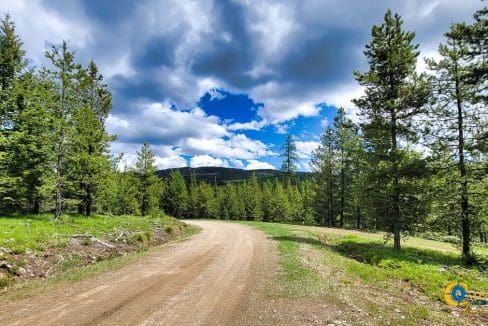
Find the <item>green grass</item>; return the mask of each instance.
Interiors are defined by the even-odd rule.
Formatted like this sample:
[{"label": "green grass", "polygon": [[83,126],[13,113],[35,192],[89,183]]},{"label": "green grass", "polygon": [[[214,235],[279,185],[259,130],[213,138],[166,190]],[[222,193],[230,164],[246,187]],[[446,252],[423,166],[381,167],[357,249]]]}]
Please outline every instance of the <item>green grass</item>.
[{"label": "green grass", "polygon": [[302,264],[300,259],[299,244],[293,238],[293,232],[289,228],[281,226],[281,227],[276,224],[258,222],[242,221],[238,222],[257,228],[276,239],[281,239],[278,242],[278,249],[280,256],[280,261],[283,272],[282,275],[283,295],[290,297],[313,295],[317,294],[322,283],[318,275]]},{"label": "green grass", "polygon": [[[462,281],[468,284],[472,290],[486,291],[488,287],[488,277],[479,272],[476,268],[462,265],[459,250],[451,244],[411,237],[403,243],[403,249],[399,253],[393,250],[391,242],[385,244],[381,233],[368,233],[350,230],[254,222],[245,222],[264,232],[277,241],[283,275],[280,281],[284,290],[283,295],[289,297],[315,297],[333,303],[343,311],[353,311],[358,308],[369,313],[362,316],[364,324],[416,324],[420,321],[436,324],[470,324],[479,317],[474,313],[456,320],[449,313],[450,307],[441,302],[443,287],[452,281]],[[357,312],[344,316],[353,323],[357,323]]]},{"label": "green grass", "polygon": [[[103,260],[93,264],[80,267],[71,266],[49,278],[30,281],[16,284],[5,293],[1,293],[0,297],[0,301],[5,302],[9,302],[15,300],[19,300],[62,285],[78,281],[109,271],[118,269],[138,262],[148,254],[155,250],[159,250],[168,244],[148,248],[142,247],[123,256],[117,256],[110,259]],[[198,232],[198,229],[194,227],[187,227],[183,232],[172,239],[172,242],[184,241],[194,234]]]},{"label": "green grass", "polygon": [[15,253],[22,253],[28,250],[34,251],[35,250],[41,251],[47,248],[64,246],[69,241],[70,237],[65,235],[76,234],[89,234],[98,238],[115,237],[123,230],[127,230],[152,233],[155,224],[163,226],[167,228],[176,227],[177,223],[174,219],[166,216],[152,217],[128,216],[105,216],[101,215],[89,217],[81,216],[63,216],[59,222],[52,221],[52,215],[34,215],[36,216],[16,217],[0,217],[0,247],[8,248]]},{"label": "green grass", "polygon": [[460,254],[456,253],[449,253],[416,247],[414,242],[399,251],[394,251],[391,244],[387,245],[379,241],[373,241],[357,236],[346,236],[334,239],[326,238],[326,233],[319,234],[311,232],[310,236],[320,240],[315,245],[316,249],[323,251],[327,249],[344,257],[353,259],[344,259],[342,264],[348,273],[358,276],[364,281],[369,283],[388,282],[392,280],[398,280],[410,283],[431,298],[440,300],[442,296],[442,289],[450,282],[462,281],[468,283],[472,290],[483,291],[488,288],[488,277],[482,275],[476,268],[463,266]]},{"label": "green grass", "polygon": [[[453,253],[459,253],[462,249],[457,245],[446,242],[430,240],[421,237],[409,236],[402,238],[402,246],[407,247],[413,247]],[[318,233],[325,233],[331,236],[357,236],[362,239],[383,241],[385,237],[385,233],[380,231],[376,232],[365,232],[361,231],[337,228],[307,226],[306,229]],[[488,254],[488,247],[484,247],[473,245],[473,250],[477,253]],[[302,226],[296,226],[299,228]]]},{"label": "green grass", "polygon": [[374,239],[367,233],[356,232],[352,234],[346,232],[341,235],[336,229],[324,228],[308,228],[300,227],[295,229],[306,233],[308,237],[315,240],[314,245],[317,250],[333,252],[345,258],[341,263],[348,272],[359,277],[365,282],[383,282],[394,279],[408,282],[433,299],[442,299],[442,290],[449,282],[462,281],[467,282],[474,291],[486,291],[488,287],[488,277],[479,272],[476,267],[469,267],[463,265],[459,251],[456,247],[446,243],[418,238],[409,238],[400,252],[393,250],[391,242],[386,244],[381,240]]},{"label": "green grass", "polygon": [[[37,272],[42,273],[48,271],[54,273],[70,271],[72,275],[78,275],[77,269],[91,262],[71,248],[64,249],[74,234],[86,234],[107,241],[114,241],[122,234],[127,234],[123,240],[132,245],[127,247],[121,251],[140,249],[148,246],[154,240],[153,244],[160,243],[161,239],[155,237],[156,227],[162,228],[166,233],[164,240],[171,240],[179,236],[191,234],[195,229],[173,218],[161,214],[159,215],[142,217],[138,216],[114,216],[100,215],[89,217],[78,215],[65,215],[57,222],[53,220],[51,215],[18,216],[14,217],[0,217],[0,261],[4,260],[12,266],[7,272],[2,271],[0,275],[0,289],[7,287],[9,291],[20,279],[15,276],[22,266],[31,271],[36,269],[36,264],[30,265],[29,261],[42,258],[43,252],[58,256],[62,259],[53,260],[51,265]],[[110,265],[112,260],[123,252],[115,250],[96,257],[97,263],[92,266],[102,267],[106,264]],[[88,245],[92,240],[86,239]],[[79,241],[85,241],[82,237]]]}]

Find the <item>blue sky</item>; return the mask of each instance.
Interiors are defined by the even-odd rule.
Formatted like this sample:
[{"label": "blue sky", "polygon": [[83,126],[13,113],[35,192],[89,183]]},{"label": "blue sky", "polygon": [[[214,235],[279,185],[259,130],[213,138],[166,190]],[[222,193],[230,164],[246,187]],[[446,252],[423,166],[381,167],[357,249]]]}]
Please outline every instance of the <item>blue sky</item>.
[{"label": "blue sky", "polygon": [[114,108],[107,122],[107,129],[118,136],[111,149],[114,154],[124,153],[124,163],[133,164],[136,152],[144,141],[149,141],[156,155],[156,162],[159,168],[186,166],[226,166],[244,168],[280,168],[280,147],[288,133],[295,135],[300,155],[299,170],[308,170],[308,160],[325,125],[331,124],[338,106],[345,107],[350,117],[357,120],[356,110],[350,100],[360,96],[362,91],[354,80],[353,71],[368,68],[363,54],[364,46],[370,40],[371,25],[381,23],[385,11],[390,8],[404,17],[405,28],[416,32],[415,42],[420,43],[421,56],[417,70],[425,70],[422,57],[434,57],[439,43],[452,22],[471,20],[472,14],[484,4],[477,0],[313,0],[289,1],[267,0],[203,0],[199,1],[167,0],[112,1],[76,0],[56,1],[44,0],[2,0],[0,4],[0,11],[11,13],[28,55],[36,67],[48,64],[43,54],[52,45],[67,40],[79,61],[85,64],[92,58],[98,64],[114,96]]}]

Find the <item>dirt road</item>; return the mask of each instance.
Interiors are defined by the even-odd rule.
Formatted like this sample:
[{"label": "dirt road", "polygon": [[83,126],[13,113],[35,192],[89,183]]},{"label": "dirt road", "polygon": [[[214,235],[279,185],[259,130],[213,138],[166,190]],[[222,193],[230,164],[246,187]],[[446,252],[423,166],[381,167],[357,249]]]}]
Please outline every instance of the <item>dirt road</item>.
[{"label": "dirt road", "polygon": [[245,323],[243,317],[253,308],[249,305],[257,303],[255,299],[257,289],[262,288],[263,278],[258,274],[263,273],[270,260],[272,246],[265,236],[257,231],[243,225],[213,221],[190,221],[204,230],[188,241],[154,251],[133,265],[54,290],[32,298],[0,306],[0,325],[224,325]]}]

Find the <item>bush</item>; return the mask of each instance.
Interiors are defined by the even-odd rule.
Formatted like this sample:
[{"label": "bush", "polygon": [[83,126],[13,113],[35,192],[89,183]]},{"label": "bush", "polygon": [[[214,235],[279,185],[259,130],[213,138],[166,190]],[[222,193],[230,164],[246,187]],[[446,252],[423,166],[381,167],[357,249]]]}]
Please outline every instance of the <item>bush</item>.
[{"label": "bush", "polygon": [[423,239],[430,240],[434,240],[439,241],[439,236],[432,232],[428,231],[425,232],[421,234],[421,236]]},{"label": "bush", "polygon": [[455,244],[460,244],[460,240],[459,237],[455,236],[442,236],[440,239],[440,241]]},{"label": "bush", "polygon": [[472,254],[473,263],[478,266],[480,270],[484,271],[488,269],[488,255],[477,252],[476,252]]}]

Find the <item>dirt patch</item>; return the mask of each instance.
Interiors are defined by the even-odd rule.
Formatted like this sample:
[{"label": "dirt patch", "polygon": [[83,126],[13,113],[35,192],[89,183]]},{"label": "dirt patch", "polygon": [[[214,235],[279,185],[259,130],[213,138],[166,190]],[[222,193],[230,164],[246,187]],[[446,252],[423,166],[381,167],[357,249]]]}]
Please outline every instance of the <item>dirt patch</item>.
[{"label": "dirt patch", "polygon": [[276,246],[277,242],[268,237],[266,249],[260,253],[260,258],[264,264],[260,264],[253,272],[253,279],[260,280],[254,283],[249,287],[241,306],[242,314],[230,324],[234,325],[345,325],[340,317],[342,312],[328,300],[319,300],[307,298],[291,298],[284,296],[281,282],[283,273],[280,268],[279,257]]},{"label": "dirt patch", "polygon": [[0,324],[5,325],[17,324],[22,325],[80,325],[84,324],[119,325],[226,325],[233,324],[247,313],[249,295],[253,286],[261,282],[256,273],[265,269],[266,258],[269,253],[268,241],[264,235],[253,229],[239,224],[204,221],[191,222],[203,228],[202,232],[185,242],[156,248],[142,259],[126,267],[77,282],[39,293],[30,298],[0,305]]},{"label": "dirt patch", "polygon": [[[71,268],[81,267],[114,257],[124,255],[132,251],[162,244],[181,233],[182,229],[178,227],[171,227],[166,230],[157,224],[151,233],[124,229],[115,231],[101,239],[86,234],[58,235],[62,238],[66,238],[65,245],[51,248],[41,251],[35,251],[27,250],[23,253],[17,254],[6,248],[0,248],[0,280],[3,280],[5,285],[32,279],[45,278],[58,272]],[[8,289],[3,289],[0,293],[4,292]]]}]

